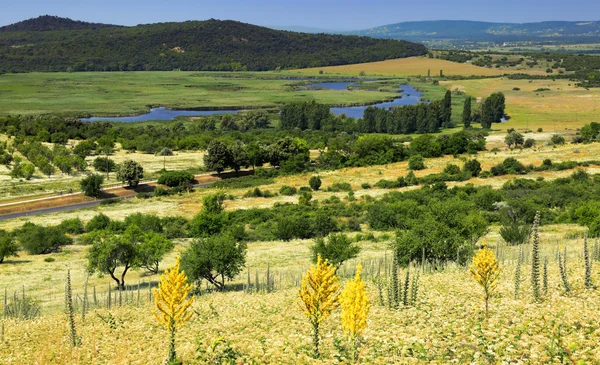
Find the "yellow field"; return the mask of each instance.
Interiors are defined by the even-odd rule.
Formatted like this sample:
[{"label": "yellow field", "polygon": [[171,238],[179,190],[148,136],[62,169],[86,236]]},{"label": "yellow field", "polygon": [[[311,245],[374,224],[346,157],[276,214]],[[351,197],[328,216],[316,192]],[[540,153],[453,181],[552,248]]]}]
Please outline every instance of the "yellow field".
[{"label": "yellow field", "polygon": [[[360,72],[364,72],[368,76],[427,76],[429,69],[432,77],[439,76],[440,70],[443,70],[444,75],[451,76],[457,75],[462,76],[471,76],[475,75],[490,76],[496,76],[511,73],[525,72],[527,71],[502,69],[500,70],[480,67],[465,63],[459,63],[443,60],[435,59],[431,59],[424,57],[413,57],[406,58],[367,63],[304,69],[292,71],[297,72],[316,74],[322,70],[325,75],[348,75],[357,76]],[[540,71],[530,71],[536,73]]]},{"label": "yellow field", "polygon": [[[588,89],[576,87],[572,81],[566,80],[510,80],[506,78],[493,78],[489,79],[448,81],[439,82],[451,90],[461,90],[474,97],[486,97],[495,92],[503,92],[506,97],[506,112],[512,119],[507,123],[493,125],[494,129],[518,128],[522,129],[526,127],[534,131],[538,128],[558,133],[571,133],[585,124],[593,121],[600,122],[600,89]],[[549,91],[534,91],[545,88]]]}]

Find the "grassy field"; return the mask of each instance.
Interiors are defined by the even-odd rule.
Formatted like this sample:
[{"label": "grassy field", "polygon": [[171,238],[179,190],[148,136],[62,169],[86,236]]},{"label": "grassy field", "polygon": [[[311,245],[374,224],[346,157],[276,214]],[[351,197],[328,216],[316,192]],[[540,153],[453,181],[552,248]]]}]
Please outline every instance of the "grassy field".
[{"label": "grassy field", "polygon": [[[544,226],[541,235],[541,256],[549,259],[549,290],[541,304],[533,302],[529,278],[531,246],[525,244],[520,297],[515,300],[513,279],[518,248],[495,245],[498,237],[496,228],[486,238],[499,255],[502,271],[498,294],[491,299],[489,317],[485,318],[481,290],[470,277],[466,268],[451,265],[442,271],[420,273],[419,295],[415,306],[392,310],[381,304],[376,286],[371,280],[385,255],[390,240],[376,233],[382,240],[378,242],[365,241],[358,243],[363,249],[358,259],[348,263],[339,272],[348,278],[357,262],[362,262],[371,306],[360,363],[376,364],[459,363],[484,364],[488,363],[557,364],[568,362],[594,364],[600,355],[598,348],[600,315],[596,304],[600,297],[599,290],[586,290],[583,283],[582,240],[576,238],[582,231],[577,226]],[[41,364],[139,364],[160,363],[167,351],[167,334],[151,316],[152,306],[148,304],[147,286],[142,286],[139,303],[136,289],[126,293],[119,307],[116,295],[110,310],[102,304],[109,278],[91,277],[89,283],[91,309],[84,320],[76,313],[76,325],[83,344],[78,348],[69,348],[67,318],[62,311],[65,296],[62,292],[67,268],[71,268],[75,298],[83,297],[85,247],[73,246],[66,252],[51,255],[57,260],[51,263],[25,255],[3,266],[3,277],[8,278],[9,293],[25,291],[45,301],[42,318],[31,321],[8,320],[5,324],[5,338],[0,354],[4,364],[36,363]],[[198,342],[205,351],[220,337],[230,343],[237,364],[314,364],[347,363],[338,359],[344,354],[336,343],[344,340],[338,311],[323,323],[322,360],[312,359],[310,354],[311,328],[296,305],[297,291],[295,281],[309,264],[309,239],[290,242],[252,243],[249,248],[248,264],[253,276],[256,270],[263,279],[268,262],[276,280],[273,293],[247,293],[240,290],[202,295],[195,300],[193,319],[178,332],[177,351],[184,363],[195,364],[213,363],[197,352]],[[566,295],[561,287],[556,255],[565,246],[568,252],[568,273],[573,289]],[[131,284],[156,282],[157,276],[144,276],[134,271],[129,278]],[[182,241],[162,266],[170,265],[186,243]],[[598,263],[593,264],[593,281],[600,282]],[[243,285],[246,281],[245,272],[231,284]],[[97,289],[98,309],[93,305],[92,288]],[[412,276],[422,268],[412,268]],[[110,316],[111,322],[103,320]]]},{"label": "grassy field", "polygon": [[123,72],[51,73],[7,74],[0,76],[0,115],[13,114],[37,114],[52,113],[62,115],[134,115],[147,112],[150,106],[163,106],[171,108],[238,108],[274,107],[290,101],[315,100],[324,104],[341,105],[366,103],[394,98],[395,94],[386,92],[376,93],[364,91],[332,91],[328,90],[308,91],[296,91],[291,85],[303,83],[301,81],[285,80],[281,78],[304,77],[300,73],[237,73],[183,72],[173,71],[171,72]]},{"label": "grassy field", "polygon": [[[600,121],[600,90],[576,87],[572,81],[566,80],[510,80],[506,78],[489,78],[491,79],[444,81],[439,83],[452,90],[461,90],[474,97],[485,97],[494,92],[503,92],[506,97],[506,112],[511,118],[509,122],[493,126],[500,129],[514,128],[523,129],[527,127],[533,130],[541,129],[558,133],[572,133],[578,128],[593,121]],[[549,89],[544,91],[540,89]]]},{"label": "grassy field", "polygon": [[441,69],[446,76],[497,76],[509,73],[525,72],[528,73],[540,73],[540,70],[496,69],[480,67],[465,63],[459,63],[437,59],[431,59],[424,57],[407,58],[368,63],[305,69],[296,70],[292,71],[306,74],[315,75],[322,71],[324,75],[345,75],[358,76],[362,71],[367,76],[427,76],[429,69],[432,77],[439,76]]}]

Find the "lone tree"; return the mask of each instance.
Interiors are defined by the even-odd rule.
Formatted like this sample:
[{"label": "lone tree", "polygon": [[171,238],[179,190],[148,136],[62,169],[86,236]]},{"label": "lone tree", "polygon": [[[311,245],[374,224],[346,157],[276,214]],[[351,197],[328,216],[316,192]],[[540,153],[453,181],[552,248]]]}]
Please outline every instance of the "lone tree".
[{"label": "lone tree", "polygon": [[166,156],[171,156],[173,155],[173,151],[169,148],[167,147],[163,147],[158,153],[158,155],[163,157],[163,170],[166,170]]},{"label": "lone tree", "polygon": [[207,152],[204,158],[204,163],[208,171],[215,171],[219,174],[232,164],[232,158],[231,153],[227,147],[223,142],[216,140],[212,140],[207,148]]},{"label": "lone tree", "polygon": [[[139,265],[138,259],[138,250],[139,238],[142,234],[141,230],[136,226],[129,226],[123,235],[118,235],[112,232],[96,236],[93,244],[88,254],[88,271],[91,273],[97,272],[103,274],[108,274],[117,284],[119,290],[125,290],[125,277],[129,269],[133,268]],[[124,267],[119,278],[117,276],[116,271],[120,267]]]},{"label": "lone tree", "polygon": [[238,241],[230,235],[220,235],[207,238],[196,239],[187,250],[182,254],[182,267],[192,280],[196,281],[204,279],[215,286],[219,290],[223,290],[225,286],[225,279],[233,279],[241,270],[245,266],[247,249],[246,243]]},{"label": "lone tree", "polygon": [[471,103],[472,101],[470,96],[467,96],[465,99],[463,108],[462,119],[464,127],[465,128],[469,128],[471,123]]},{"label": "lone tree", "polygon": [[101,187],[104,181],[104,176],[97,174],[92,174],[81,180],[80,183],[81,189],[84,195],[91,197],[98,198],[100,197]]},{"label": "lone tree", "polygon": [[118,166],[117,173],[117,179],[125,183],[130,187],[136,187],[143,178],[143,170],[142,166],[138,163],[132,160],[127,160]]},{"label": "lone tree", "polygon": [[346,235],[340,233],[338,234],[332,234],[327,237],[327,242],[325,239],[321,238],[316,239],[314,244],[311,248],[312,254],[312,259],[313,263],[316,263],[319,256],[326,260],[338,270],[345,261],[355,258],[360,251],[360,247],[354,244]]},{"label": "lone tree", "polygon": [[0,230],[0,264],[4,263],[4,258],[12,256],[17,256],[18,246],[15,241],[15,237],[10,233],[4,230]]}]

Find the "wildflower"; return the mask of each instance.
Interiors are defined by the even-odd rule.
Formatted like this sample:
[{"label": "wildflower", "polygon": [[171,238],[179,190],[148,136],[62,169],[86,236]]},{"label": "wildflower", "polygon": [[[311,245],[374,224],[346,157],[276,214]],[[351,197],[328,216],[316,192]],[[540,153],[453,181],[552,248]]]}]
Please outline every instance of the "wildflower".
[{"label": "wildflower", "polygon": [[365,285],[360,276],[362,270],[362,266],[359,263],[356,274],[354,279],[347,283],[340,295],[340,303],[342,310],[342,327],[344,331],[352,341],[355,350],[354,355],[355,361],[357,357],[356,355],[359,347],[359,338],[364,331],[367,325],[366,321],[370,306],[365,287]]},{"label": "wildflower", "polygon": [[483,287],[486,312],[486,316],[488,313],[488,308],[489,298],[497,288],[498,280],[501,270],[498,262],[493,251],[487,247],[484,242],[484,247],[478,251],[473,260],[470,270],[471,276]]}]

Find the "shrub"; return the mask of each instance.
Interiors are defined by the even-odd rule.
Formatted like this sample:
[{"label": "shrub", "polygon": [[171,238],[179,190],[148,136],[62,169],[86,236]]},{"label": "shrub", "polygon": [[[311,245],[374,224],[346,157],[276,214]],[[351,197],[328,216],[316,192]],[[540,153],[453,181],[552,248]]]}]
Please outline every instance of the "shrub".
[{"label": "shrub", "polygon": [[110,218],[102,213],[99,214],[95,216],[86,224],[85,229],[86,232],[91,232],[97,230],[101,230],[106,229],[111,220],[110,219]]},{"label": "shrub", "polygon": [[271,171],[269,170],[277,171],[273,169],[257,169],[254,176],[246,176],[237,178],[233,178],[225,179],[215,182],[212,186],[223,189],[249,188],[264,185],[269,185],[274,183],[274,180],[270,177],[265,177],[255,174],[260,170]]},{"label": "shrub", "polygon": [[277,239],[281,240],[288,241],[295,238],[310,238],[312,234],[312,229],[310,220],[304,215],[290,217],[288,216],[283,216],[278,219],[276,223],[275,232],[274,232]]},{"label": "shrub", "polygon": [[537,131],[538,133],[542,133],[543,132],[543,128],[538,128]]},{"label": "shrub", "polygon": [[57,226],[63,233],[76,234],[81,234],[85,232],[83,221],[79,218],[75,218],[71,219],[68,219],[63,221]]},{"label": "shrub", "polygon": [[298,204],[301,205],[307,206],[310,205],[312,198],[312,193],[304,191],[302,192],[301,192],[298,200]]},{"label": "shrub", "polygon": [[309,181],[309,186],[315,191],[319,190],[320,186],[321,186],[322,182],[319,176],[312,176]]},{"label": "shrub", "polygon": [[45,259],[44,257],[44,262],[50,263],[55,262],[55,259],[52,257],[46,257]]},{"label": "shrub", "polygon": [[282,195],[289,196],[295,195],[297,193],[297,189],[294,187],[292,187],[287,185],[283,185],[280,189],[279,193]]},{"label": "shrub", "polygon": [[339,229],[337,224],[335,220],[331,216],[331,215],[323,211],[319,211],[315,216],[314,225],[314,233],[318,236],[322,237],[327,235],[332,232],[338,231]]},{"label": "shrub", "polygon": [[552,135],[551,140],[552,143],[556,145],[563,145],[565,142],[565,138],[564,136],[555,134],[556,135]]},{"label": "shrub", "polygon": [[16,244],[14,236],[10,233],[4,230],[0,230],[0,264],[3,263],[5,258],[12,256],[17,256],[18,249],[18,245]]},{"label": "shrub", "polygon": [[170,239],[180,238],[184,238],[189,236],[189,221],[185,218],[181,216],[176,216],[172,217],[166,217],[162,218],[161,223],[163,228],[163,232],[166,237]]},{"label": "shrub", "polygon": [[255,189],[247,191],[244,195],[245,198],[253,197],[257,198],[259,197],[268,198],[273,197],[276,195],[267,190],[263,191],[261,191],[257,186]]},{"label": "shrub", "polygon": [[421,170],[425,169],[425,167],[424,160],[422,156],[417,154],[410,157],[408,163],[408,168],[411,170]]},{"label": "shrub", "polygon": [[458,174],[459,174],[461,170],[460,169],[457,165],[453,164],[448,164],[444,169],[444,173],[451,175]]},{"label": "shrub", "polygon": [[490,172],[495,176],[499,176],[509,174],[524,174],[527,172],[527,168],[523,165],[517,160],[511,157],[506,159],[500,164],[492,167]]},{"label": "shrub", "polygon": [[158,179],[158,183],[170,187],[182,186],[191,184],[194,180],[194,176],[192,173],[184,171],[164,171]]},{"label": "shrub", "polygon": [[43,227],[27,222],[22,228],[18,230],[17,238],[21,246],[31,255],[37,255],[60,251],[62,246],[72,244],[72,239],[68,237],[57,227]]},{"label": "shrub", "polygon": [[161,219],[157,216],[153,214],[134,213],[130,215],[125,218],[124,223],[125,227],[128,227],[134,225],[138,227],[145,233],[151,232],[162,233],[162,224]]},{"label": "shrub", "polygon": [[477,160],[474,159],[472,160],[467,161],[463,167],[463,171],[466,173],[470,173],[472,177],[478,177],[482,170],[481,165]]},{"label": "shrub", "polygon": [[326,189],[329,192],[348,192],[352,191],[352,188],[350,184],[348,183],[334,183]]},{"label": "shrub", "polygon": [[371,189],[371,185],[368,183],[362,183],[361,186],[362,189]]},{"label": "shrub", "polygon": [[525,140],[523,146],[525,148],[531,148],[535,146],[536,145],[536,141],[534,139],[530,138],[529,138]]}]

